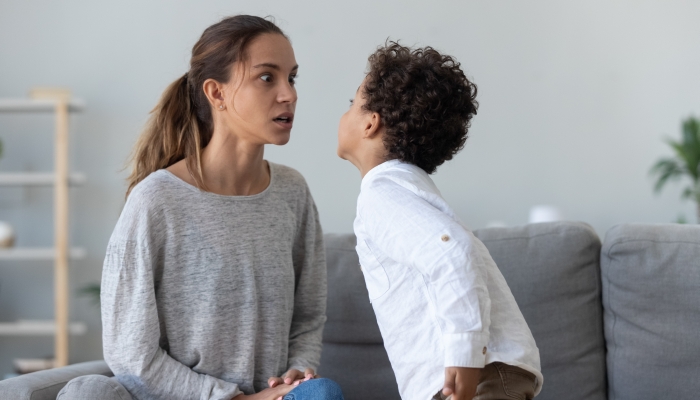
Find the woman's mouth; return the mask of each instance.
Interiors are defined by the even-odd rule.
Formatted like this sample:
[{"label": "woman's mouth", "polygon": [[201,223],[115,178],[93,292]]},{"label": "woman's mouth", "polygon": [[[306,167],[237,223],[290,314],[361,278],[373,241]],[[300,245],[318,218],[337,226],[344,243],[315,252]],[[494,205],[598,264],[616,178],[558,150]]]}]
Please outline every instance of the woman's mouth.
[{"label": "woman's mouth", "polygon": [[292,127],[294,115],[291,113],[283,113],[273,119],[274,122],[284,128],[288,128],[288,129]]}]

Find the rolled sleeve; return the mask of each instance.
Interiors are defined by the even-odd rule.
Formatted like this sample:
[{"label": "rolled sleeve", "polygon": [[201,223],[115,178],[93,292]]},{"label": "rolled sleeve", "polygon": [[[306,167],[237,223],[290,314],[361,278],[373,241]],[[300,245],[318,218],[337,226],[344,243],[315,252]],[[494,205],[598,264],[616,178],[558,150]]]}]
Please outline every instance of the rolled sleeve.
[{"label": "rolled sleeve", "polygon": [[483,368],[485,365],[487,345],[489,340],[489,335],[476,332],[471,333],[467,333],[447,334],[443,335],[443,341],[445,348],[445,367],[456,367]]}]

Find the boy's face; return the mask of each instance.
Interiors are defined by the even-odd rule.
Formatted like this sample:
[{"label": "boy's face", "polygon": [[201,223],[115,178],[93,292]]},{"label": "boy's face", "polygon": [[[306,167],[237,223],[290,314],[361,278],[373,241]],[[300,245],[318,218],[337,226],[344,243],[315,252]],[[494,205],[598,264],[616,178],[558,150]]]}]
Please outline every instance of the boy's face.
[{"label": "boy's face", "polygon": [[365,120],[370,113],[362,109],[365,101],[362,95],[364,88],[364,80],[351,101],[350,109],[340,118],[338,133],[338,144],[337,153],[340,158],[347,160],[356,165],[356,155],[359,149],[363,133],[363,127],[366,122]]}]

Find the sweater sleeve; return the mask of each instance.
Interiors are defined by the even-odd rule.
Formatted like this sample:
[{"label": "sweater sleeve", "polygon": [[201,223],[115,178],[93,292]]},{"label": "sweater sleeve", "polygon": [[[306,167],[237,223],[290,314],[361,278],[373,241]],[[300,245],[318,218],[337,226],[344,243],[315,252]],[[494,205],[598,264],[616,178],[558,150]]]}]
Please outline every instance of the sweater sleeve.
[{"label": "sweater sleeve", "polygon": [[413,267],[423,275],[434,312],[442,333],[445,350],[444,361],[446,367],[451,366],[481,368],[485,365],[485,348],[489,340],[490,310],[490,300],[484,276],[483,263],[475,247],[473,235],[457,221],[434,206],[422,197],[390,179],[378,178],[366,189],[359,211],[366,231],[377,253],[387,256],[400,264]]},{"label": "sweater sleeve", "polygon": [[156,302],[153,266],[157,263],[158,240],[147,205],[134,201],[132,192],[109,243],[103,268],[101,296],[101,305],[103,329],[103,348],[105,360],[117,378],[136,399],[166,398],[171,399],[194,399],[229,400],[242,393],[236,384],[196,372],[171,357],[160,345],[161,332]]},{"label": "sweater sleeve", "polygon": [[289,336],[288,369],[294,368],[303,372],[306,368],[311,368],[316,371],[320,362],[323,329],[326,319],[326,303],[327,293],[326,264],[322,230],[315,204],[307,187],[306,192],[306,203],[299,218],[299,226],[293,250],[293,260],[295,272],[295,287],[294,308]]}]

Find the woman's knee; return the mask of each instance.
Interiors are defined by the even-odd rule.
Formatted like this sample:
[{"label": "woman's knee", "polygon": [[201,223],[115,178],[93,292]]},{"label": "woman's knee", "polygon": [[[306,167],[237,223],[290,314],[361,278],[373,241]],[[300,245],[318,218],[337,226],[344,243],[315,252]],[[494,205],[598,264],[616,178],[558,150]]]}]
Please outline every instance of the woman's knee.
[{"label": "woman's knee", "polygon": [[319,378],[313,380],[315,384],[319,386],[319,391],[325,395],[324,399],[328,399],[341,400],[343,399],[342,391],[339,385],[335,381],[325,378]]},{"label": "woman's knee", "polygon": [[317,378],[302,383],[285,397],[284,400],[344,400],[341,388],[336,382],[326,378]]},{"label": "woman's knee", "polygon": [[85,400],[92,399],[115,400],[132,400],[131,396],[128,392],[116,379],[101,375],[85,375],[73,379],[67,383],[57,396],[57,400]]}]

